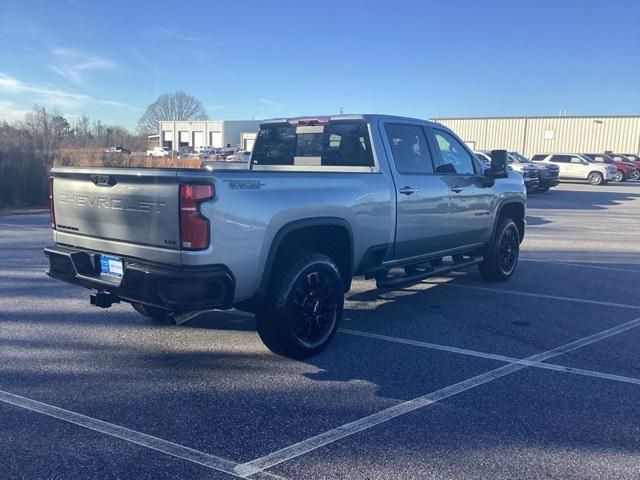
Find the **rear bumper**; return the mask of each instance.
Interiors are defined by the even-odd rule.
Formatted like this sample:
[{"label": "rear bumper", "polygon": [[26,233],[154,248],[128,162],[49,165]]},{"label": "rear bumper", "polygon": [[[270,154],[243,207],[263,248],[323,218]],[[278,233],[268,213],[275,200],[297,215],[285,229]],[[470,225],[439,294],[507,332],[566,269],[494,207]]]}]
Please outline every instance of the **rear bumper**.
[{"label": "rear bumper", "polygon": [[165,308],[174,311],[184,311],[220,308],[230,308],[233,300],[235,284],[233,277],[227,268],[222,265],[202,267],[185,267],[145,262],[139,259],[123,257],[125,271],[120,279],[99,273],[99,252],[56,246],[45,248],[44,252],[49,260],[49,271],[47,272],[50,277],[91,289],[112,293],[122,300]]}]

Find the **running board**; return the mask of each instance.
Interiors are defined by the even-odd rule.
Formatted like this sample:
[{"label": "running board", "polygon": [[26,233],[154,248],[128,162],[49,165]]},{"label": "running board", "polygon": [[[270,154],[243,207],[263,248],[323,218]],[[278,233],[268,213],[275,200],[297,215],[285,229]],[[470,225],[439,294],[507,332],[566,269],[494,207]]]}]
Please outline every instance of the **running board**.
[{"label": "running board", "polygon": [[475,265],[480,263],[484,260],[482,256],[477,256],[463,261],[452,263],[445,263],[432,267],[427,266],[422,270],[413,275],[406,275],[390,277],[382,277],[376,279],[377,288],[386,289],[403,287],[417,283],[427,278],[450,272],[451,271]]}]

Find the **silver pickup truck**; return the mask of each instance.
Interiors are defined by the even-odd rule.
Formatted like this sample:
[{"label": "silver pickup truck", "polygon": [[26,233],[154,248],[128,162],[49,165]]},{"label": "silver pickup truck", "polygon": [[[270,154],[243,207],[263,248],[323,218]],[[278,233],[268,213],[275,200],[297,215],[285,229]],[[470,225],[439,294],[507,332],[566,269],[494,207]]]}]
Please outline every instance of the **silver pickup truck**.
[{"label": "silver pickup truck", "polygon": [[525,228],[526,193],[521,175],[508,172],[506,151],[492,151],[490,168],[483,167],[464,143],[448,129],[439,124],[411,118],[377,115],[343,115],[272,120],[261,125],[247,169],[219,169],[53,168],[50,183],[51,213],[55,244],[45,249],[51,277],[92,289],[91,303],[104,308],[121,301],[128,302],[139,312],[155,319],[177,318],[202,310],[235,308],[255,313],[258,331],[265,344],[277,354],[303,359],[319,352],[332,340],[342,314],[344,298],[355,275],[376,279],[378,288],[396,288],[459,268],[478,265],[481,276],[488,281],[504,281],[514,273]]}]

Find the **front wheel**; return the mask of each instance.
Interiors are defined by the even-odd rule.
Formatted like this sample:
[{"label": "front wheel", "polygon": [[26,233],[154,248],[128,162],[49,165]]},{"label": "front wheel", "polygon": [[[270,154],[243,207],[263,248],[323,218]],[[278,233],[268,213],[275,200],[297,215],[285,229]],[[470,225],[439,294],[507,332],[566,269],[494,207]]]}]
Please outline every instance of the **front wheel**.
[{"label": "front wheel", "polygon": [[544,186],[542,186],[538,187],[538,191],[541,193],[544,193],[550,190],[550,186],[546,185]]},{"label": "front wheel", "polygon": [[616,170],[616,174],[614,176],[613,180],[617,182],[624,182],[628,179],[627,178],[625,174],[622,170]]},{"label": "front wheel", "polygon": [[491,245],[487,247],[483,261],[478,265],[479,271],[483,279],[487,281],[498,282],[506,281],[514,272],[517,264],[519,255],[520,235],[517,226],[511,218],[506,218],[501,220]]},{"label": "front wheel", "polygon": [[600,185],[604,183],[604,178],[601,172],[590,172],[588,176],[588,182],[593,185]]},{"label": "front wheel", "polygon": [[324,350],[336,333],[342,314],[344,299],[344,283],[336,264],[327,256],[318,252],[300,251],[275,268],[270,289],[270,296],[263,310],[256,313],[256,320],[258,332],[265,345],[275,353],[291,358],[302,359],[313,356]]}]

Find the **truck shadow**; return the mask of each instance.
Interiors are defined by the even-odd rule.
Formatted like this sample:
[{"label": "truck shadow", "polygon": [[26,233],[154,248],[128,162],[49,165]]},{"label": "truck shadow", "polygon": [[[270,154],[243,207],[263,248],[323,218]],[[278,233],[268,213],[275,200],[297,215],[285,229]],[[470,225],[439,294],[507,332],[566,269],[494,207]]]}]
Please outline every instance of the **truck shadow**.
[{"label": "truck shadow", "polygon": [[[539,209],[584,210],[604,210],[609,207],[640,198],[640,183],[634,181],[634,184],[618,184],[627,187],[630,192],[614,192],[603,190],[599,190],[599,187],[593,185],[593,190],[552,190],[540,195],[529,195],[527,207],[529,212]],[[592,186],[586,185],[585,188]]]}]

